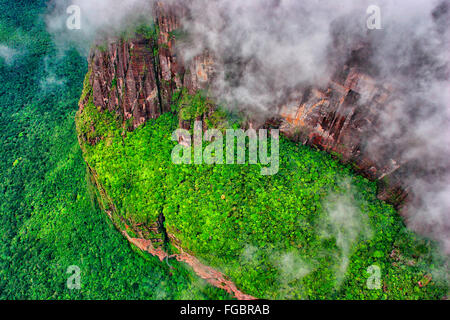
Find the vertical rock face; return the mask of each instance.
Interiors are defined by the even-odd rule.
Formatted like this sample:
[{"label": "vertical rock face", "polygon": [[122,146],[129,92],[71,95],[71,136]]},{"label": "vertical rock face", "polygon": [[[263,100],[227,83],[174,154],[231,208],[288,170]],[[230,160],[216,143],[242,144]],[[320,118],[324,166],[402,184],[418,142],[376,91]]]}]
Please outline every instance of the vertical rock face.
[{"label": "vertical rock face", "polygon": [[369,142],[379,135],[378,121],[381,113],[387,113],[388,99],[392,93],[386,85],[377,84],[375,80],[355,67],[345,65],[342,70],[337,72],[330,83],[324,88],[309,88],[297,94],[302,98],[286,102],[280,109],[281,124],[280,128],[287,136],[304,144],[312,145],[339,156],[343,162],[354,164],[356,169],[371,179],[390,181],[383,185],[379,197],[394,203],[400,203],[406,195],[402,190],[401,183],[400,165],[393,156],[392,150],[377,148]]},{"label": "vertical rock face", "polygon": [[[194,57],[188,62],[183,61],[181,49],[175,46],[175,40],[181,31],[181,19],[189,15],[187,8],[179,4],[170,5],[156,2],[154,12],[155,30],[153,35],[137,35],[131,39],[111,39],[106,46],[93,49],[89,58],[89,64],[91,73],[89,81],[93,89],[93,103],[102,109],[117,113],[122,116],[124,121],[132,119],[130,130],[134,129],[148,120],[171,110],[173,95],[176,90],[184,88],[191,94],[208,88],[214,76],[214,57],[207,52]],[[395,204],[400,203],[406,195],[400,181],[402,180],[401,167],[397,160],[392,157],[392,150],[373,150],[367,138],[375,136],[380,129],[377,125],[380,114],[388,110],[388,103],[391,93],[388,86],[376,82],[361,66],[364,57],[357,57],[338,68],[329,84],[323,88],[313,87],[299,90],[286,99],[282,106],[278,106],[279,118],[278,124],[285,135],[302,143],[315,146],[341,157],[343,161],[355,164],[356,169],[369,178],[383,181],[379,197]],[[189,128],[190,123],[180,120],[180,127]],[[80,107],[87,102],[82,100]],[[367,52],[359,48],[358,52]]]},{"label": "vertical rock face", "polygon": [[156,44],[158,48],[157,61],[158,78],[160,87],[161,104],[167,107],[171,105],[173,93],[183,85],[184,72],[184,67],[181,61],[180,62],[174,48],[175,42],[174,32],[181,28],[181,18],[185,13],[185,8],[179,5],[165,6],[161,3],[155,3],[155,18],[158,32]]},{"label": "vertical rock face", "polygon": [[104,110],[114,111],[123,115],[124,120],[133,119],[133,128],[137,127],[148,119],[158,117],[164,110],[161,105],[158,96],[157,79],[155,74],[153,50],[152,44],[146,39],[140,38],[125,41],[121,40],[109,43],[106,49],[98,48],[94,49],[91,54],[89,63],[91,72],[90,83],[93,89],[93,101],[96,106],[100,107]]},{"label": "vertical rock face", "polygon": [[[89,59],[89,68],[91,72],[89,82],[93,89],[93,100],[94,104],[104,110],[115,112],[123,117],[124,121],[132,119],[131,129],[135,129],[149,119],[158,117],[163,113],[171,111],[172,97],[175,91],[184,87],[192,94],[201,89],[206,89],[210,77],[213,72],[213,59],[206,53],[196,56],[187,63],[183,62],[175,48],[175,33],[181,29],[181,18],[187,14],[186,8],[180,5],[165,5],[156,2],[154,11],[155,17],[155,35],[147,35],[137,34],[131,39],[110,39],[106,45],[99,45],[92,50]],[[82,101],[79,108],[82,108],[87,101]]]}]

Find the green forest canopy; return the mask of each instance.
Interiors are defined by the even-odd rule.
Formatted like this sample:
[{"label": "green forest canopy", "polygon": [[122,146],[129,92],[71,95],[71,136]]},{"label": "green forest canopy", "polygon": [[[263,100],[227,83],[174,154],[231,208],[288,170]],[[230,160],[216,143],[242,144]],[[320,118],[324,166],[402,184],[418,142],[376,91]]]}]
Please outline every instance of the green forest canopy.
[{"label": "green forest canopy", "polygon": [[[140,254],[132,248],[97,207],[86,180],[86,169],[76,137],[74,118],[82,88],[83,77],[87,70],[86,59],[68,47],[63,56],[59,53],[46,29],[43,17],[47,1],[0,0],[0,44],[13,49],[15,56],[8,62],[0,58],[0,123],[1,127],[0,200],[0,299],[216,299],[230,298],[223,291],[212,287],[196,277],[186,266],[175,261],[171,262],[173,269],[156,258]],[[66,285],[69,275],[65,273],[70,265],[78,265],[81,270],[81,290],[69,290]]]},{"label": "green forest canopy", "polygon": [[[171,152],[176,143],[172,139],[172,132],[177,129],[178,121],[175,115],[167,113],[155,120],[150,120],[132,132],[125,132],[119,117],[106,111],[101,112],[93,105],[91,96],[89,104],[76,116],[79,133],[90,141],[100,140],[97,144],[83,143],[84,156],[121,216],[131,225],[155,223],[160,214],[164,213],[166,230],[180,241],[182,248],[228,275],[242,291],[259,298],[332,299],[402,299],[439,298],[446,294],[447,287],[444,279],[437,277],[422,289],[417,282],[422,281],[432,272],[435,276],[443,266],[442,261],[433,261],[435,245],[407,231],[397,212],[390,206],[376,198],[376,184],[354,174],[350,168],[341,164],[325,153],[281,139],[280,146],[280,172],[273,176],[261,176],[260,165],[177,165],[172,163]],[[367,287],[368,269],[371,265],[379,267],[382,274],[382,288],[374,291]]]}]

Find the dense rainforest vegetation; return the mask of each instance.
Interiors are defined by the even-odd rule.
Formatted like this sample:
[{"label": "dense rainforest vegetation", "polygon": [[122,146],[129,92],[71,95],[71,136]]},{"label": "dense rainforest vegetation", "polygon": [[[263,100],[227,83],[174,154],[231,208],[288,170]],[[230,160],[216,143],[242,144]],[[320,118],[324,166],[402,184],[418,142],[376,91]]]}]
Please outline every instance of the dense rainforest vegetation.
[{"label": "dense rainforest vegetation", "polygon": [[[146,256],[134,250],[99,209],[89,188],[86,177],[86,169],[76,137],[74,118],[82,88],[83,77],[87,70],[86,59],[70,48],[62,52],[55,47],[45,25],[46,1],[10,0],[0,0],[0,123],[1,127],[0,200],[0,299],[178,299],[189,298],[196,299],[229,298],[223,291],[210,286],[198,278],[183,264],[171,261],[172,268],[153,257]],[[70,265],[79,266],[81,273],[81,290],[68,290],[66,283],[71,274],[66,273]]]},{"label": "dense rainforest vegetation", "polygon": [[[409,299],[438,299],[447,294],[448,286],[445,280],[444,261],[437,255],[435,244],[408,231],[394,209],[376,198],[376,186],[326,154],[282,139],[280,150],[280,172],[274,176],[260,176],[260,165],[173,165],[170,156],[174,143],[170,138],[177,125],[177,117],[170,113],[148,122],[133,132],[124,132],[121,119],[107,112],[102,113],[91,103],[76,117],[79,133],[90,138],[102,138],[96,145],[82,144],[83,154],[78,143],[74,120],[80,95],[91,93],[88,85],[83,89],[83,78],[88,71],[85,59],[74,49],[59,50],[46,30],[44,19],[46,1],[0,0],[0,123],[1,127],[0,198],[0,299],[217,299],[230,298],[226,293],[207,284],[192,273],[189,267],[173,260],[166,263],[132,248],[100,209],[83,157],[88,161],[122,217],[132,226],[152,223],[164,213],[166,230],[180,241],[179,245],[205,262],[229,275],[243,292],[262,298]],[[190,97],[181,92],[183,103],[191,106],[184,110],[183,119],[188,119],[205,109],[201,95]],[[74,265],[81,269],[81,290],[67,289],[67,268]],[[367,285],[373,265],[380,269],[381,288],[370,289]],[[167,246],[168,251],[177,252],[176,246]]]},{"label": "dense rainforest vegetation", "polygon": [[[178,125],[178,116],[168,112],[155,120],[150,120],[131,133],[127,131],[120,116],[106,111],[101,112],[92,104],[92,95],[88,104],[78,113],[76,122],[85,158],[105,191],[104,206],[114,209],[132,228],[125,228],[132,238],[141,225],[153,225],[163,213],[165,229],[178,240],[167,246],[176,253],[179,246],[229,276],[243,292],[260,298],[303,299],[439,299],[448,292],[443,272],[444,262],[434,258],[436,246],[425,239],[420,239],[406,229],[397,212],[390,206],[376,199],[376,184],[354,174],[350,167],[342,165],[328,154],[282,139],[280,145],[280,172],[272,176],[261,176],[261,165],[174,165],[170,156],[176,143],[171,138]],[[189,109],[188,114],[207,110],[208,100],[189,95],[183,90],[175,95]],[[375,290],[366,283],[374,267],[380,269],[380,287]],[[92,92],[86,78],[82,99]]]}]

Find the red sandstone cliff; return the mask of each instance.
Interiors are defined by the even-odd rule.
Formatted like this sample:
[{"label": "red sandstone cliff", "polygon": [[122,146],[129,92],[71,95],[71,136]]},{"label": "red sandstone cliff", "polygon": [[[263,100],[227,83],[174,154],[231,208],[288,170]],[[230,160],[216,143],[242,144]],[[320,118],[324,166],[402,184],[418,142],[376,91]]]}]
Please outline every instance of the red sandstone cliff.
[{"label": "red sandstone cliff", "polygon": [[[323,149],[341,158],[343,162],[352,163],[359,172],[373,180],[380,180],[379,198],[399,205],[406,196],[406,188],[402,183],[407,167],[395,158],[395,153],[388,149],[376,149],[368,143],[370,137],[377,136],[380,130],[379,123],[380,113],[389,114],[389,102],[393,95],[388,85],[376,81],[362,63],[368,54],[365,45],[360,45],[342,65],[338,65],[333,77],[326,86],[302,88],[295,92],[279,106],[274,106],[278,111],[278,116],[262,125],[278,126],[285,135],[296,141]],[[151,35],[147,34],[140,34],[128,39],[110,39],[106,45],[94,48],[89,56],[90,80],[94,104],[102,109],[117,113],[122,116],[124,121],[132,119],[131,131],[150,119],[171,111],[173,93],[178,89],[185,88],[192,94],[201,89],[207,89],[214,75],[214,59],[207,51],[186,62],[181,59],[180,48],[175,46],[176,32],[181,28],[181,18],[189,13],[184,7],[155,5],[155,33]],[[202,264],[195,257],[182,252],[171,257],[190,264],[200,277],[242,299],[252,299],[240,291],[223,274]],[[130,226],[140,238],[131,238],[126,231],[121,230],[128,240],[139,248],[163,259],[168,257],[167,253],[132,226]],[[180,120],[180,127],[188,128],[190,124]],[[156,230],[161,227],[163,223],[159,222],[151,227]],[[82,110],[87,100],[79,102]]]},{"label": "red sandstone cliff", "polygon": [[[380,198],[399,205],[406,196],[402,182],[402,167],[387,149],[373,150],[372,146],[367,144],[368,137],[376,135],[380,129],[377,126],[379,114],[386,111],[391,93],[388,86],[376,82],[362,66],[367,51],[360,45],[344,65],[338,66],[333,78],[325,88],[312,87],[300,90],[293,95],[293,99],[287,98],[284,104],[277,106],[279,113],[277,124],[285,135],[302,143],[312,145],[337,155],[345,162],[353,163],[358,171],[371,179],[381,181]],[[181,28],[181,18],[188,15],[187,9],[179,5],[164,5],[157,3],[154,10],[155,14],[156,33],[152,37],[138,34],[133,39],[110,39],[105,49],[98,47],[92,50],[89,60],[91,75],[89,80],[92,87],[94,104],[105,110],[114,111],[122,115],[124,120],[132,119],[132,130],[148,120],[171,110],[172,96],[176,90],[185,87],[191,94],[200,89],[206,89],[214,72],[214,59],[206,52],[185,63],[175,47],[175,33]],[[190,125],[180,120],[180,126],[185,128]],[[85,101],[80,104],[81,109]]]},{"label": "red sandstone cliff", "polygon": [[[166,6],[158,2],[155,6],[155,34],[151,36],[137,33],[132,39],[117,38],[109,39],[106,46],[98,46],[93,49],[89,57],[89,67],[91,71],[89,82],[93,89],[93,100],[95,105],[105,110],[114,111],[122,115],[124,120],[132,119],[132,129],[134,129],[149,119],[157,117],[163,113],[171,110],[173,92],[183,87],[188,89],[189,93],[194,93],[200,89],[205,89],[212,71],[212,58],[206,53],[193,58],[186,66],[180,59],[175,49],[175,32],[181,28],[180,17],[186,13],[186,9],[180,5]],[[87,101],[82,101],[79,108],[82,108]]]}]

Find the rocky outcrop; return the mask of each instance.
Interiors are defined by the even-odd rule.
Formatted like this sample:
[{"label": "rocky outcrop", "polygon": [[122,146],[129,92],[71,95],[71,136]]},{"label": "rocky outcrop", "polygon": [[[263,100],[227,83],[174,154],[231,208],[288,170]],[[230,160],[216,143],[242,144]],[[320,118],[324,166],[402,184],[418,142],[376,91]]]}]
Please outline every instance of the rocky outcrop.
[{"label": "rocky outcrop", "polygon": [[[131,38],[111,38],[105,43],[98,43],[91,52],[89,58],[89,66],[90,72],[89,83],[93,90],[93,100],[94,104],[104,110],[115,112],[123,117],[124,122],[132,118],[132,123],[129,129],[133,130],[150,118],[156,118],[163,113],[171,111],[173,95],[177,89],[186,88],[191,95],[201,89],[206,89],[213,73],[213,58],[206,52],[194,57],[189,62],[185,62],[180,59],[182,55],[175,49],[175,40],[177,33],[181,33],[181,18],[187,13],[186,8],[180,5],[164,5],[160,3],[155,3],[155,26],[139,31]],[[80,104],[80,110],[88,102],[85,98]]]},{"label": "rocky outcrop", "polygon": [[153,44],[145,39],[141,37],[127,41],[121,40],[108,43],[106,49],[98,47],[93,50],[90,57],[90,64],[91,75],[89,80],[93,90],[93,101],[95,105],[111,112],[115,111],[123,116],[124,120],[133,119],[133,128],[137,127],[148,119],[157,117],[163,112],[167,111],[162,106],[160,102],[154,65]]},{"label": "rocky outcrop", "polygon": [[[407,195],[407,188],[402,184],[407,167],[394,157],[396,153],[388,148],[378,148],[369,142],[380,135],[380,114],[389,114],[389,103],[392,93],[388,84],[378,83],[361,62],[366,60],[364,56],[367,52],[364,45],[360,45],[343,65],[337,66],[335,74],[326,86],[301,88],[294,92],[279,106],[275,106],[279,115],[262,125],[279,127],[286,136],[301,143],[322,149],[340,158],[343,162],[353,164],[356,170],[367,177],[380,182],[379,198],[397,205],[401,204]],[[181,47],[174,45],[180,39],[182,17],[189,15],[187,9],[181,5],[166,5],[155,3],[155,25],[140,32],[128,39],[121,38],[109,39],[106,44],[100,44],[93,49],[89,58],[89,83],[94,104],[101,109],[117,113],[128,130],[133,130],[150,119],[159,117],[163,113],[171,111],[174,104],[174,93],[181,89],[193,95],[200,90],[207,90],[215,74],[214,57],[206,51],[187,61],[182,60]],[[240,299],[253,299],[240,291],[221,273],[203,264],[190,254],[184,252],[171,256],[147,237],[134,230],[139,235],[133,238],[124,230],[120,230],[130,242],[162,260],[172,258],[189,263],[198,275],[217,287],[223,288]],[[191,122],[180,118],[180,128],[189,129]],[[89,100],[86,96],[80,102],[81,111]],[[159,223],[154,229],[162,228],[164,223]],[[249,119],[250,126],[258,127]]]},{"label": "rocky outcrop", "polygon": [[402,172],[400,163],[394,157],[396,153],[386,148],[381,148],[374,142],[376,137],[380,137],[379,116],[388,111],[388,101],[391,96],[389,87],[378,83],[372,77],[355,66],[346,65],[337,72],[330,83],[324,88],[311,87],[295,95],[302,98],[289,101],[280,108],[281,123],[280,128],[283,133],[292,139],[324,150],[336,156],[346,163],[351,163],[357,171],[371,179],[380,181],[380,198],[394,204],[401,204],[407,194],[402,185]]},{"label": "rocky outcrop", "polygon": [[177,248],[182,252],[178,254],[169,255],[164,251],[159,248],[154,248],[152,241],[144,239],[130,237],[124,230],[122,233],[128,240],[131,243],[141,250],[159,258],[162,261],[170,259],[175,259],[180,262],[183,262],[190,266],[197,275],[215,287],[225,290],[232,296],[239,300],[256,300],[256,298],[240,291],[233,282],[228,279],[224,274],[217,270],[204,264],[197,258],[185,252],[179,247]]},{"label": "rocky outcrop", "polygon": [[[80,113],[91,100],[101,110],[117,114],[128,130],[134,130],[149,119],[156,118],[163,113],[171,111],[174,92],[185,87],[188,93],[194,94],[201,89],[206,89],[213,71],[211,57],[206,53],[197,56],[187,63],[180,60],[174,46],[176,32],[180,27],[180,18],[185,12],[183,7],[175,5],[167,7],[158,2],[155,6],[155,26],[139,31],[130,39],[118,38],[109,39],[106,43],[99,43],[91,52],[89,58],[89,73],[85,87],[92,89],[84,93],[80,103]],[[251,300],[255,298],[240,291],[232,281],[219,271],[204,264],[195,257],[176,246],[177,240],[171,241],[180,253],[169,255],[162,242],[166,235],[163,218],[151,226],[141,226],[125,219],[116,213],[115,206],[98,180],[97,173],[88,165],[91,179],[97,189],[100,204],[106,203],[104,210],[117,228],[129,242],[141,250],[157,257],[161,260],[175,259],[191,266],[197,275],[212,285],[225,290],[232,296],[240,300]],[[96,144],[101,138],[86,141],[85,137],[79,137],[81,146],[85,142]],[[180,119],[180,125],[185,128],[189,128],[190,124]]]},{"label": "rocky outcrop", "polygon": [[[292,94],[281,106],[277,106],[279,113],[277,124],[285,135],[304,144],[312,145],[336,155],[344,162],[354,164],[355,169],[368,178],[380,181],[380,199],[399,205],[406,196],[405,188],[402,184],[402,166],[395,157],[395,152],[386,148],[375,148],[368,137],[376,137],[380,128],[377,127],[380,114],[388,110],[388,101],[391,95],[389,86],[377,83],[362,64],[368,51],[364,45],[358,45],[347,62],[343,65],[337,67],[335,74],[327,86],[303,88]],[[105,47],[99,46],[92,50],[89,60],[91,73],[89,81],[93,89],[94,104],[105,110],[115,111],[126,120],[132,119],[130,130],[134,129],[149,119],[158,117],[162,113],[170,111],[173,104],[173,93],[182,88],[186,88],[191,95],[202,89],[207,89],[214,75],[214,57],[207,52],[194,57],[189,61],[183,61],[180,47],[174,45],[182,33],[181,24],[182,18],[189,15],[187,8],[180,4],[171,5],[155,3],[155,27],[152,33],[137,34],[132,39],[111,39]],[[191,123],[180,119],[180,127],[188,129]]]},{"label": "rocky outcrop", "polygon": [[[100,206],[106,213],[114,225],[129,242],[135,247],[156,257],[161,261],[166,261],[170,267],[169,259],[176,259],[177,261],[185,263],[191,267],[196,274],[210,284],[227,292],[233,297],[239,300],[256,300],[256,298],[250,295],[244,293],[238,289],[234,282],[230,280],[227,276],[218,270],[206,265],[194,256],[184,251],[178,244],[179,242],[174,235],[168,234],[167,237],[171,239],[171,244],[176,248],[179,253],[169,254],[165,248],[161,246],[159,242],[149,238],[148,233],[144,234],[135,223],[130,227],[124,218],[119,215],[113,202],[99,181],[97,173],[87,164],[89,174],[89,178],[92,184],[96,186],[96,193]],[[146,231],[150,231],[154,234],[161,233],[162,222],[158,222],[156,226],[148,227],[145,226]]]}]

